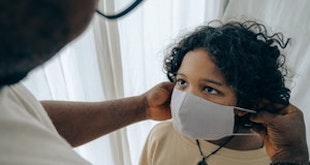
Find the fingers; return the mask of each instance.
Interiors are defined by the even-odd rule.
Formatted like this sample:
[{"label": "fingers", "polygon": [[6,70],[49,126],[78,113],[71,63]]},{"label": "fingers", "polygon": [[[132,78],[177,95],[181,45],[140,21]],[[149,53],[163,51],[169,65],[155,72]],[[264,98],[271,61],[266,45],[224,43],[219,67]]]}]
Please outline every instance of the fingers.
[{"label": "fingers", "polygon": [[257,110],[262,111],[267,111],[273,113],[281,113],[281,109],[282,111],[285,107],[286,108],[287,105],[283,104],[279,104],[270,102],[269,100],[263,99],[259,106],[260,108]]},{"label": "fingers", "polygon": [[[275,118],[280,116],[284,116],[291,115],[297,113],[302,113],[297,107],[291,104],[287,105],[289,106],[283,107],[283,105],[274,105],[273,108],[278,110],[274,110],[270,109],[272,107],[270,106],[265,106],[265,108],[264,109],[260,109],[260,111],[255,114],[251,115],[250,120],[256,123],[265,124],[267,124]],[[282,109],[279,109],[280,108]]]},{"label": "fingers", "polygon": [[250,119],[250,121],[254,122],[253,125],[252,130],[259,134],[263,139],[268,135],[268,125],[278,120],[284,116],[286,113],[287,115],[287,111],[286,109],[278,110],[278,113],[274,113],[277,111],[275,110],[266,109],[268,110],[262,109],[255,114],[251,114]]},{"label": "fingers", "polygon": [[162,82],[159,84],[161,88],[165,89],[165,90],[170,92],[171,93],[174,87],[174,83],[168,82]]},{"label": "fingers", "polygon": [[267,128],[261,125],[262,124],[257,124],[255,122],[252,126],[251,130],[259,134],[267,134]]},{"label": "fingers", "polygon": [[145,99],[146,97],[147,105],[148,117],[149,119],[158,120],[163,120],[171,118],[170,106],[170,102],[172,90],[174,86],[173,83],[167,82],[161,82],[144,94]]},{"label": "fingers", "polygon": [[155,88],[154,86],[155,90],[154,90],[156,94],[153,95],[158,97],[157,100],[162,101],[163,99],[165,103],[163,104],[167,105],[171,104],[170,103],[171,96],[173,88],[174,88],[174,84],[170,82],[163,82],[159,83]]},{"label": "fingers", "polygon": [[[306,136],[305,128],[305,124],[302,111],[298,109],[298,108],[291,104],[285,106],[273,105],[268,102],[265,102],[264,108],[259,110],[256,114],[252,114],[250,118],[251,121],[254,122],[252,130],[259,134],[263,140],[267,153],[270,157],[273,162],[281,161],[285,160],[292,161],[301,161],[308,162],[308,152]],[[273,110],[269,108],[276,108]]]},{"label": "fingers", "polygon": [[276,114],[270,113],[265,111],[261,111],[256,114],[251,115],[250,117],[250,121],[254,122],[252,128],[251,128],[254,132],[258,133],[261,137],[263,140],[268,134],[267,126],[276,116]]},{"label": "fingers", "polygon": [[280,114],[271,113],[266,111],[259,111],[259,112],[250,116],[250,120],[253,122],[267,125],[270,121],[271,121],[278,115]]},{"label": "fingers", "polygon": [[285,116],[287,114],[298,113],[302,113],[297,107],[291,104],[289,104],[285,109],[284,108],[282,112]]}]

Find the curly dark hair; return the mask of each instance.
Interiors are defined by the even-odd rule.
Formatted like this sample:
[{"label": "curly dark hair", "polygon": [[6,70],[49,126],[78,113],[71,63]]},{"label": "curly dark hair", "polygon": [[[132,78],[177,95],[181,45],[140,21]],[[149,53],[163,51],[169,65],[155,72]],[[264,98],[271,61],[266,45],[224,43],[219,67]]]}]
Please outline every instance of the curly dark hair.
[{"label": "curly dark hair", "polygon": [[[198,27],[195,31],[185,36],[173,47],[164,60],[164,69],[170,81],[175,83],[178,70],[186,53],[199,48],[203,48],[211,54],[211,58],[226,78],[227,85],[232,87],[236,91],[237,99],[237,106],[247,108],[257,109],[264,98],[274,103],[285,105],[289,104],[290,91],[285,85],[285,77],[287,74],[287,70],[284,65],[285,61],[285,56],[280,51],[278,47],[285,48],[290,40],[289,38],[284,43],[284,38],[282,33],[276,33],[268,36],[266,27],[262,24],[252,21],[223,23],[219,21],[213,21],[207,25]],[[215,22],[219,22],[219,25],[215,26],[210,25]]]}]

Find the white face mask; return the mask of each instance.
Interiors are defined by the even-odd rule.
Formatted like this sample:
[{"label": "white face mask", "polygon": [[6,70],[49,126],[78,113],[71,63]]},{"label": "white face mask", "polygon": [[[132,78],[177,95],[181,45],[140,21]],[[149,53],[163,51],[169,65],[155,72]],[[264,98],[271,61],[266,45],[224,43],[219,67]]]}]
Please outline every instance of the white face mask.
[{"label": "white face mask", "polygon": [[197,139],[212,140],[216,140],[227,136],[236,135],[249,135],[249,133],[234,133],[234,126],[235,122],[234,115],[234,109],[255,113],[255,111],[236,107],[232,106],[227,106],[214,103],[194,95],[175,89],[174,90],[172,95],[171,104],[173,124],[175,128],[185,135]]}]

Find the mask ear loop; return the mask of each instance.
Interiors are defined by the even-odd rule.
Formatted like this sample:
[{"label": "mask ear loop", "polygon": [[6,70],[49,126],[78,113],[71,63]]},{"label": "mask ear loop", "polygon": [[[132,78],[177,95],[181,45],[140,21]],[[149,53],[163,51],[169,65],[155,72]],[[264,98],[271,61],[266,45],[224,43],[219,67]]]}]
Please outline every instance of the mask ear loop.
[{"label": "mask ear loop", "polygon": [[[246,128],[250,128],[254,125],[253,124],[249,119],[249,116],[252,114],[256,114],[257,112],[257,111],[250,109],[238,107],[234,107],[234,110],[238,110],[240,111],[247,112],[250,114],[245,114],[245,115],[241,117],[242,116],[238,116],[235,114],[234,120],[235,118],[234,129],[234,133],[238,131],[239,126],[242,126]],[[236,131],[236,127],[238,127],[237,129]]]},{"label": "mask ear loop", "polygon": [[208,165],[206,161],[208,158],[215,154],[228,143],[229,143],[234,136],[230,136],[228,139],[215,150],[211,153],[209,155],[205,156],[202,151],[199,140],[197,139],[196,138],[196,143],[198,147],[200,154],[202,158],[197,164],[198,165]]},{"label": "mask ear loop", "polygon": [[235,118],[234,122],[235,120],[234,124],[233,133],[234,133],[238,132],[239,128],[240,124],[239,126],[240,122],[240,117],[236,115],[234,115],[234,120]]}]

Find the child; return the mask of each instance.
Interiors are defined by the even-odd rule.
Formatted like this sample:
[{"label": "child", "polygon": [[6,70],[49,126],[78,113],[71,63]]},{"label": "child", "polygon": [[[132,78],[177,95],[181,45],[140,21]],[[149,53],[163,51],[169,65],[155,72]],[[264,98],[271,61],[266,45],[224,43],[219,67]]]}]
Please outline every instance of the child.
[{"label": "child", "polygon": [[289,40],[284,45],[282,33],[268,35],[264,25],[251,21],[241,22],[231,22],[217,26],[202,26],[183,38],[171,51],[165,59],[164,67],[171,82],[176,82],[171,101],[172,120],[158,124],[151,131],[147,139],[140,162],[141,165],[170,165],[174,164],[183,165],[203,164],[216,165],[256,165],[264,165],[269,164],[270,160],[265,151],[263,142],[260,137],[251,131],[251,123],[248,119],[248,115],[265,107],[263,103],[267,100],[278,104],[289,105],[290,90],[285,87],[284,57],[280,52],[278,46],[285,48]]}]

